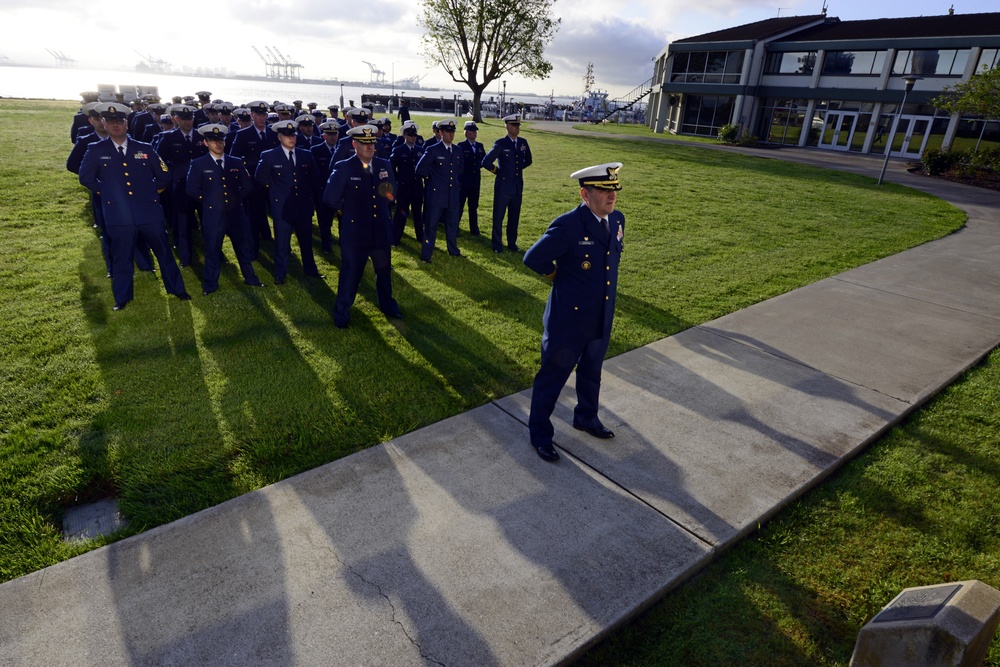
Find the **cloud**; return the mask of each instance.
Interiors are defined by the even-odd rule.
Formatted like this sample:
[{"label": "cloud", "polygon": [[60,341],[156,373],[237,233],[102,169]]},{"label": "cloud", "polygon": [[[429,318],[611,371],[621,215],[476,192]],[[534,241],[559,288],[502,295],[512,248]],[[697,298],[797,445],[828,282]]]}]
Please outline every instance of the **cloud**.
[{"label": "cloud", "polygon": [[600,21],[564,19],[559,31],[546,51],[546,55],[558,71],[579,71],[581,86],[588,62],[593,62],[595,77],[599,86],[637,86],[652,75],[652,60],[667,44],[666,33],[642,20],[617,17],[609,17]]}]

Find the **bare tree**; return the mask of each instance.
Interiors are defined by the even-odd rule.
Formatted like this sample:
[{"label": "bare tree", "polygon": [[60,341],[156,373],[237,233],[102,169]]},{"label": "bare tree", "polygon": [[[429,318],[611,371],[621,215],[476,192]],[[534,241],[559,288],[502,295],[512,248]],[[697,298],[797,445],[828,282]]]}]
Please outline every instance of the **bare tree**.
[{"label": "bare tree", "polygon": [[441,65],[454,81],[468,86],[473,94],[473,114],[475,122],[481,122],[481,99],[483,91],[494,81],[506,74],[516,74],[532,79],[542,79],[552,71],[552,65],[543,58],[544,47],[553,39],[561,20],[552,17],[553,0],[475,0],[468,2],[453,0],[423,0],[423,10],[420,20],[426,32],[423,39],[423,53],[428,62]]}]

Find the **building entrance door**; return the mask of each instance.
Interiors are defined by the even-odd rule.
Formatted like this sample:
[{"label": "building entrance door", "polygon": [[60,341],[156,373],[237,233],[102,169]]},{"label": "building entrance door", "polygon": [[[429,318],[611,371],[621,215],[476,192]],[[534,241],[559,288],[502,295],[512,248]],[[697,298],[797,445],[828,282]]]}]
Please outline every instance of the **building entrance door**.
[{"label": "building entrance door", "polygon": [[933,119],[925,116],[901,115],[892,142],[891,155],[900,157],[919,158],[922,154],[930,134],[929,130]]},{"label": "building entrance door", "polygon": [[846,151],[850,148],[857,123],[859,113],[835,110],[827,111],[825,120],[818,145],[819,148]]}]

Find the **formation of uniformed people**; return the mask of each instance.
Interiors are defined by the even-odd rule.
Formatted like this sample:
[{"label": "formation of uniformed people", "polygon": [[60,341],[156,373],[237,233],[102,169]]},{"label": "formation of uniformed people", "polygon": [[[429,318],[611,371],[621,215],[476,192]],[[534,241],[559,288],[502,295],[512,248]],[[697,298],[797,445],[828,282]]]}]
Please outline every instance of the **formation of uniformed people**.
[{"label": "formation of uniformed people", "polygon": [[[458,224],[468,202],[469,231],[477,236],[481,168],[496,174],[491,243],[494,251],[516,250],[524,171],[532,163],[530,147],[519,135],[520,116],[504,117],[506,133],[487,153],[477,139],[478,127],[471,121],[464,124],[465,141],[455,143],[456,120],[433,122],[433,137],[425,142],[415,122],[404,120],[399,137],[392,135],[390,118],[374,119],[367,109],[328,107],[329,119],[311,102],[304,113],[300,99],[290,105],[253,101],[240,108],[203,91],[166,106],[155,95],[131,104],[99,103],[88,94],[71,127],[72,150],[66,165],[91,192],[95,227],[99,228],[116,311],[132,301],[134,269],[154,271],[150,253],[156,258],[166,292],[184,300],[190,299],[171,248],[171,238],[182,268],[191,264],[196,227],[204,241],[203,296],[217,292],[224,259],[223,242],[228,235],[246,286],[264,287],[254,268],[262,240],[273,239],[274,283],[286,282],[294,235],[304,275],[322,279],[312,252],[312,219],[317,217],[323,253],[333,251],[333,219],[337,218],[341,260],[333,319],[336,327],[346,328],[368,260],[372,260],[379,308],[389,319],[404,317],[392,293],[392,247],[400,245],[407,219],[412,219],[423,262],[431,262],[439,225],[444,227],[448,254],[459,257]],[[620,162],[581,169],[570,177],[579,180],[582,204],[556,219],[523,256],[525,266],[553,281],[544,314],[540,369],[535,377],[529,421],[530,440],[542,460],[557,461],[551,416],[563,386],[575,368],[578,400],[572,426],[600,439],[615,437],[598,416],[601,370],[612,328],[625,218],[616,208]]]}]

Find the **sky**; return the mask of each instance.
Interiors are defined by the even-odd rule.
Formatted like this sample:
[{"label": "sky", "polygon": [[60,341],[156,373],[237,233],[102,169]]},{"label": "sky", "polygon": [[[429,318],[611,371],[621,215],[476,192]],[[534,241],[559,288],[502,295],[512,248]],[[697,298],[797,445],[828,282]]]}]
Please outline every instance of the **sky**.
[{"label": "sky", "polygon": [[[93,3],[76,0],[3,0],[0,61],[37,65],[55,65],[48,48],[78,61],[78,67],[130,70],[146,56],[171,62],[173,72],[189,68],[224,68],[227,72],[265,75],[265,65],[252,48],[276,47],[290,60],[303,64],[302,78],[370,82],[373,67],[384,72],[385,81],[422,77],[421,86],[461,90],[440,67],[427,63],[421,55],[420,0],[371,0],[363,5],[295,0],[242,0],[232,3],[212,3],[211,10],[196,3]],[[553,13],[562,23],[544,54],[553,65],[552,76],[542,81],[507,75],[507,93],[523,92],[572,96],[582,93],[588,61],[594,64],[595,87],[618,97],[651,77],[653,60],[671,41],[778,16],[820,14],[824,0],[629,0],[613,3],[602,0],[554,0]],[[953,3],[956,13],[1000,12],[998,0],[827,0],[828,14],[844,20],[944,15]]]}]

